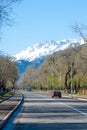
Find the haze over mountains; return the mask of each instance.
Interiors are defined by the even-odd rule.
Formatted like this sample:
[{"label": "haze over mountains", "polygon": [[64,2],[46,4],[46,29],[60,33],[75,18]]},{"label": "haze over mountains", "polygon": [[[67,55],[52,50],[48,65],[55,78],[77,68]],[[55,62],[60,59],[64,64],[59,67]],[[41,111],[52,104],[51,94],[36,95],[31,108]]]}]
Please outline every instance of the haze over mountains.
[{"label": "haze over mountains", "polygon": [[70,45],[74,47],[77,46],[82,45],[80,44],[84,44],[83,40],[69,39],[63,39],[65,40],[55,41],[51,40],[42,42],[37,42],[30,46],[26,49],[20,52],[16,55],[14,56],[16,61],[16,63],[19,69],[19,72],[20,74],[25,72],[26,69],[28,65],[34,64],[36,66],[34,67],[39,67],[43,62],[45,57],[48,55],[50,55],[54,53],[55,52],[63,50],[69,47]]}]

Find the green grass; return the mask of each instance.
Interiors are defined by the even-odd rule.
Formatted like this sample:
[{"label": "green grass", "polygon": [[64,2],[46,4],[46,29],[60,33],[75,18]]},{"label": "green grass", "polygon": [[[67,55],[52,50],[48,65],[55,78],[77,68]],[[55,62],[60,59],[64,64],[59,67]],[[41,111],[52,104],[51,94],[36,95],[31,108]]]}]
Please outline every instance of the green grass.
[{"label": "green grass", "polygon": [[0,95],[0,99],[1,101],[5,99],[6,98],[10,97],[14,92],[13,90],[10,91]]},{"label": "green grass", "polygon": [[2,95],[4,97],[8,97],[12,95],[13,93],[13,91],[10,91]]},{"label": "green grass", "polygon": [[77,93],[75,94],[71,94],[69,95],[76,96],[87,96],[86,94],[84,94],[86,95]]}]

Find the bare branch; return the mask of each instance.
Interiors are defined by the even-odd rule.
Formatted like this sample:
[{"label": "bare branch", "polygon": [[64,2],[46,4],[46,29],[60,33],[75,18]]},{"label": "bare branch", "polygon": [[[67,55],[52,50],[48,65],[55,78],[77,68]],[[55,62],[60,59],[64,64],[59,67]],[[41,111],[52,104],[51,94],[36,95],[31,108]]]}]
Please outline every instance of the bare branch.
[{"label": "bare branch", "polygon": [[12,12],[12,4],[13,4],[17,2],[22,1],[20,0],[0,0],[0,26],[2,26],[2,24],[11,25],[7,23],[10,23],[12,21],[10,17],[10,15]]},{"label": "bare branch", "polygon": [[83,38],[84,42],[86,42],[87,44],[87,35],[85,34],[85,30],[87,30],[87,26],[83,24],[79,25],[78,25],[76,22],[74,26],[72,26],[72,27],[75,33],[76,33],[81,37]]}]

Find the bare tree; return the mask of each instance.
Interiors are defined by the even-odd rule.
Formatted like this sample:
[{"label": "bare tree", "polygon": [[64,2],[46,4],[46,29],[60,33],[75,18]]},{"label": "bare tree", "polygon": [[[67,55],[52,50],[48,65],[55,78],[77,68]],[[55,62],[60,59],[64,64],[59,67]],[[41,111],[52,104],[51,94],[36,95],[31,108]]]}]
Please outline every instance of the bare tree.
[{"label": "bare tree", "polygon": [[16,65],[12,62],[10,61],[9,57],[6,57],[0,56],[0,91],[5,90],[7,86],[7,82],[10,81],[12,85],[11,87],[14,87],[15,83],[16,79],[17,81],[18,75]]},{"label": "bare tree", "polygon": [[67,70],[65,74],[65,84],[66,88],[70,90],[70,93],[72,93],[76,91],[76,89],[74,85],[73,84],[73,79],[76,74],[75,62],[75,58],[78,52],[79,52],[78,45],[77,47],[73,47],[71,44],[70,47],[63,52],[62,54],[67,65]]},{"label": "bare tree", "polygon": [[7,24],[8,25],[11,21],[10,15],[12,11],[12,5],[17,2],[22,0],[0,0],[0,26],[1,28],[2,24]]},{"label": "bare tree", "polygon": [[[87,64],[87,48],[86,50],[87,46],[87,43],[86,45],[87,41],[87,36],[86,32],[87,30],[87,26],[83,24],[79,25],[77,23],[72,27],[74,31],[74,32],[78,34],[84,41],[85,45],[83,46],[80,45],[79,47],[80,49],[80,57],[82,61],[83,59],[83,62]],[[81,64],[81,66],[82,66],[82,65]]]},{"label": "bare tree", "polygon": [[87,26],[83,24],[79,25],[78,23],[74,23],[76,24],[72,26],[72,28],[76,34],[77,34],[83,39],[86,44],[87,42],[87,35],[85,33],[86,29],[87,31]]}]

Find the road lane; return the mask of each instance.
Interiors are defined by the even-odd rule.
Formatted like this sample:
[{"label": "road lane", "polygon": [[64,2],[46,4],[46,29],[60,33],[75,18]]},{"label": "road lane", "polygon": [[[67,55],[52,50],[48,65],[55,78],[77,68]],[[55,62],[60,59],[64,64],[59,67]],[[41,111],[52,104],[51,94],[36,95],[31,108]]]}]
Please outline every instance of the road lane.
[{"label": "road lane", "polygon": [[[87,110],[87,105],[86,101],[82,101],[73,99],[61,98],[62,99],[56,98],[52,98],[48,95],[44,94],[39,94],[36,92],[28,92],[24,91],[23,94],[25,95],[25,99],[21,110],[19,114],[15,117],[14,118],[11,124],[11,121],[8,122],[8,125],[2,130],[30,130],[28,129],[33,130],[87,130],[87,114],[86,116]],[[10,126],[9,124],[10,122]],[[83,114],[84,113],[86,114]]]}]

